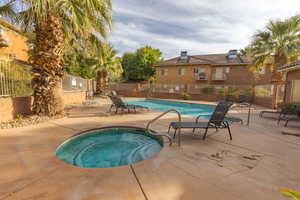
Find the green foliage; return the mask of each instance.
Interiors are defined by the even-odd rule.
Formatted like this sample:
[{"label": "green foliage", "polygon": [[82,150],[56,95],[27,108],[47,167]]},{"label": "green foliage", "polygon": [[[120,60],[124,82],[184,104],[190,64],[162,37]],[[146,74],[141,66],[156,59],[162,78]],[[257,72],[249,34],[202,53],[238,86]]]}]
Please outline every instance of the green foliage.
[{"label": "green foliage", "polygon": [[270,21],[266,26],[265,29],[260,31],[253,36],[253,39],[249,46],[244,49],[243,53],[253,58],[253,70],[257,72],[264,66],[271,65],[275,73],[276,67],[286,64],[288,61],[292,61],[300,58],[300,49],[298,48],[300,44],[300,15],[297,16],[294,16],[285,20]]},{"label": "green foliage", "polygon": [[280,190],[280,192],[281,193],[286,196],[289,197],[293,200],[300,200],[300,192],[298,191],[291,190],[287,189],[284,189]]},{"label": "green foliage", "polygon": [[229,96],[236,97],[240,94],[240,91],[238,89],[230,87],[226,88],[225,88],[219,91],[220,94],[225,96]]},{"label": "green foliage", "polygon": [[123,76],[126,80],[130,81],[134,81],[149,80],[149,78],[154,76],[155,74],[154,64],[162,60],[161,57],[162,53],[159,49],[155,49],[149,46],[146,46],[139,49],[134,53],[125,53],[122,58],[122,64],[124,71]]},{"label": "green foliage", "polygon": [[254,88],[250,87],[252,88],[248,88],[240,92],[241,95],[252,96],[254,93]]},{"label": "green foliage", "polygon": [[215,92],[215,88],[212,86],[208,86],[210,87],[205,87],[201,88],[201,92],[205,94],[213,94]]},{"label": "green foliage", "polygon": [[181,96],[184,100],[188,100],[192,98],[190,94],[183,92],[182,94],[181,92]]}]

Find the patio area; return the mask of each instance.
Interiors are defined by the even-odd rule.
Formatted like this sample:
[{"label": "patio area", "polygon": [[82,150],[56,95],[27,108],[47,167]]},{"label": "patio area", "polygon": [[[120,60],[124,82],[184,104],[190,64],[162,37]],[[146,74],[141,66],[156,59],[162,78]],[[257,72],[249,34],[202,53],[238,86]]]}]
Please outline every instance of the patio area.
[{"label": "patio area", "polygon": [[[170,147],[167,142],[161,152],[152,158],[142,162],[128,166],[102,169],[88,169],[71,166],[56,158],[55,153],[56,148],[69,137],[81,131],[92,128],[113,125],[129,125],[145,127],[147,122],[162,113],[158,111],[146,111],[135,113],[114,115],[107,113],[109,106],[109,101],[104,99],[97,99],[97,105],[81,105],[69,109],[69,116],[62,119],[53,120],[37,125],[14,129],[0,130],[0,200],[12,199],[19,200],[31,199],[98,200],[181,200],[199,199],[214,200],[218,199],[239,200],[280,200],[289,199],[280,194],[279,189],[289,189],[300,190],[300,137],[289,135],[283,135],[281,131],[300,132],[300,124],[291,122],[288,129],[276,124],[276,120],[269,118],[259,118],[258,113],[265,108],[253,106],[250,126],[243,125],[236,123],[232,125],[233,140],[231,142],[226,130],[210,130],[206,140],[202,140],[203,131],[194,135],[188,130],[183,130],[181,148],[177,146],[176,142]],[[175,114],[170,114],[153,124],[152,129],[160,133],[166,133],[170,122],[178,120]],[[230,111],[230,115],[240,117],[246,120],[247,110],[236,110]],[[184,116],[183,121],[192,120],[192,118]]]}]

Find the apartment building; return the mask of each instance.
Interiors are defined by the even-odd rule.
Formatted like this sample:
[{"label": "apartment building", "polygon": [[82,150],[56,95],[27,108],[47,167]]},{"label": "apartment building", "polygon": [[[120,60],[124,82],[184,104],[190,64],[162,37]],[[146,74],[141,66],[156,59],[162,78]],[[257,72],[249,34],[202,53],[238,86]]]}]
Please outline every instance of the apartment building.
[{"label": "apartment building", "polygon": [[255,85],[263,85],[271,82],[271,74],[269,68],[264,68],[258,73],[253,73],[250,68],[250,59],[242,55],[236,50],[231,50],[227,53],[219,54],[197,55],[190,55],[185,51],[181,52],[180,56],[166,60],[155,65],[156,71],[156,84],[161,88],[170,92],[183,91],[194,91],[204,87],[213,86],[218,89],[218,88],[231,87],[239,89],[246,89]]},{"label": "apartment building", "polygon": [[0,18],[0,58],[9,58],[18,60],[23,61],[28,61],[28,51],[27,42],[26,44],[27,39],[21,32],[18,28],[12,25],[6,21],[4,19]]},{"label": "apartment building", "polygon": [[300,102],[300,60],[297,61],[292,63],[278,68],[278,72],[281,72],[283,75],[285,82],[285,88],[284,97],[284,101],[288,103],[293,102]]}]

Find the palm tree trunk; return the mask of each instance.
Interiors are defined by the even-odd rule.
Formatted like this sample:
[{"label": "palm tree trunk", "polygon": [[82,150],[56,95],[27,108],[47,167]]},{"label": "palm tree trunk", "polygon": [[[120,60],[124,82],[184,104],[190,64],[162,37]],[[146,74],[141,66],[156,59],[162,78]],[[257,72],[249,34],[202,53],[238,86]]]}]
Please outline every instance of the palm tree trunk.
[{"label": "palm tree trunk", "polygon": [[103,71],[103,82],[101,90],[104,92],[106,89],[107,91],[108,85],[108,75],[107,71]]},{"label": "palm tree trunk", "polygon": [[102,78],[102,72],[100,71],[97,72],[96,88],[96,91],[99,95],[101,92]]},{"label": "palm tree trunk", "polygon": [[37,21],[35,28],[36,39],[35,42],[34,50],[30,59],[32,66],[33,78],[32,83],[34,92],[33,93],[34,100],[33,103],[33,112],[39,115],[45,115],[52,116],[61,113],[63,110],[63,105],[61,96],[58,91],[60,86],[60,82],[63,75],[63,67],[62,62],[64,50],[64,39],[63,26],[60,17],[49,12],[48,17],[44,20]]},{"label": "palm tree trunk", "polygon": [[272,73],[272,81],[276,82],[280,82],[284,81],[282,80],[283,78],[281,73],[277,72],[277,69],[281,66],[286,65],[288,62],[288,58],[286,54],[282,52],[279,52],[275,55],[274,60],[274,67]]}]

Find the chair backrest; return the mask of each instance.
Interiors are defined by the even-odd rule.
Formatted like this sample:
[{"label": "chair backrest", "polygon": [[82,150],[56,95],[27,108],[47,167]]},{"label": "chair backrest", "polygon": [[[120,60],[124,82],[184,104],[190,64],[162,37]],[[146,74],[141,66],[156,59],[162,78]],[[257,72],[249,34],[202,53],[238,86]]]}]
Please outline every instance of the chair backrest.
[{"label": "chair backrest", "polygon": [[297,103],[297,107],[295,108],[294,113],[299,116],[300,116],[300,103]]},{"label": "chair backrest", "polygon": [[227,95],[225,99],[225,101],[229,102],[233,102],[234,99],[232,95]]},{"label": "chair backrest", "polygon": [[250,96],[243,95],[239,95],[238,99],[238,103],[250,103],[250,98],[251,100]]},{"label": "chair backrest", "polygon": [[118,96],[108,95],[108,96],[111,100],[113,104],[117,107],[126,107],[126,106],[122,99]]},{"label": "chair backrest", "polygon": [[214,124],[217,125],[221,125],[224,120],[226,115],[229,110],[229,109],[232,105],[232,102],[219,102],[210,118],[209,122]]}]

